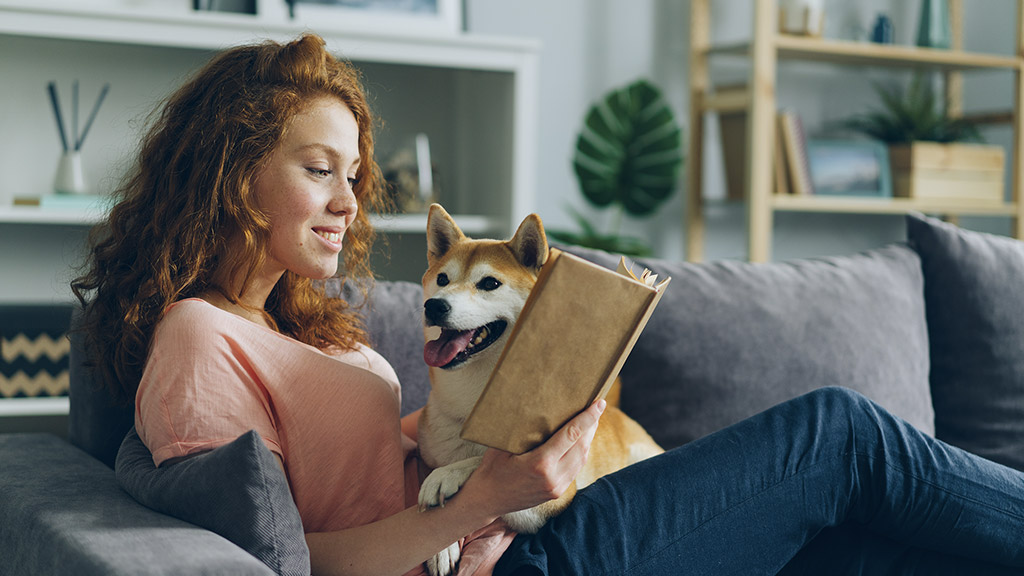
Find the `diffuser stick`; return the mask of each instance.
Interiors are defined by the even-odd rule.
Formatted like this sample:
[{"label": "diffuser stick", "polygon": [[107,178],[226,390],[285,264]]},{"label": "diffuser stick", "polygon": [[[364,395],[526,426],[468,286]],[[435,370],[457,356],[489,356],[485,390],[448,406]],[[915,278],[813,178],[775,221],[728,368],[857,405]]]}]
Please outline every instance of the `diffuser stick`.
[{"label": "diffuser stick", "polygon": [[68,142],[65,131],[57,91],[56,83],[52,81],[48,84],[48,89],[62,145],[64,151],[67,152],[69,148]]},{"label": "diffuser stick", "polygon": [[79,150],[81,147],[91,127],[101,105],[110,87],[109,83],[104,85],[90,114],[82,131],[80,138],[75,143],[75,150]]},{"label": "diffuser stick", "polygon": [[71,109],[72,119],[71,123],[72,133],[72,138],[71,142],[75,143],[75,151],[79,148],[78,144],[79,140],[78,130],[79,122],[79,82],[77,79],[73,81],[72,88],[72,105]]}]

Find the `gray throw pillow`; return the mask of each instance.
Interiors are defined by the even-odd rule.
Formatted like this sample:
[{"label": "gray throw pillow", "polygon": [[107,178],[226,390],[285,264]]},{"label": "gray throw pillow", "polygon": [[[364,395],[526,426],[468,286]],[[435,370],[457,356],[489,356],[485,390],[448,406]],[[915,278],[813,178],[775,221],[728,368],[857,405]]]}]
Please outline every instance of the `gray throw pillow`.
[{"label": "gray throw pillow", "polygon": [[1024,471],[1024,242],[1005,237],[970,231],[921,215],[909,215],[907,219],[908,239],[920,255],[925,279],[925,293],[932,362],[931,385],[935,411],[936,437],[992,460]]},{"label": "gray throw pillow", "polygon": [[[623,382],[621,406],[666,448],[684,444],[727,426],[778,403],[823,386],[840,385],[862,392],[928,434],[933,432],[933,415],[928,384],[929,357],[920,262],[915,252],[905,245],[893,245],[851,256],[760,264],[731,261],[684,263],[653,259],[637,259],[635,268],[647,267],[672,281],[620,374]],[[612,269],[617,264],[619,256],[575,247],[564,249]]]},{"label": "gray throw pillow", "polygon": [[125,438],[117,455],[115,475],[122,488],[144,506],[215,532],[253,555],[279,575],[308,576],[311,572],[309,554],[300,517],[289,490],[285,476],[273,454],[266,447],[257,432],[251,430],[229,444],[171,465],[155,466],[150,452],[132,427]]}]

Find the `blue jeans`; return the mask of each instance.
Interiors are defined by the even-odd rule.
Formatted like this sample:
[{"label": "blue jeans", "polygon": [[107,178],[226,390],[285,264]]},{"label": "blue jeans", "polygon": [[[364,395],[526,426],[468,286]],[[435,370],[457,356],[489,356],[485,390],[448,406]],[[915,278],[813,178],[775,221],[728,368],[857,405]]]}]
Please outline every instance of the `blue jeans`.
[{"label": "blue jeans", "polygon": [[929,437],[857,393],[840,388],[825,388],[782,404],[721,431],[601,479],[578,493],[573,505],[534,535],[519,535],[497,566],[496,575],[649,575],[900,574],[1024,574],[1024,474],[970,454]]}]

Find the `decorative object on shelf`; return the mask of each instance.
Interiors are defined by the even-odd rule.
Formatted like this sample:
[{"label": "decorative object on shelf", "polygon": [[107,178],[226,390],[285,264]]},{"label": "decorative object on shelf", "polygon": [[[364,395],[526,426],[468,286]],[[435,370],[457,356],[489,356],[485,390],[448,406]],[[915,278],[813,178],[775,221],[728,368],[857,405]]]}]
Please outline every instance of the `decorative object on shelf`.
[{"label": "decorative object on shelf", "polygon": [[462,31],[462,8],[459,0],[278,0],[287,2],[292,20],[318,29],[327,28],[356,31],[371,31],[420,35],[439,34],[456,34]]},{"label": "decorative object on shelf", "polygon": [[67,395],[69,383],[69,362],[70,346],[66,334],[70,324],[72,305],[27,305],[5,304],[0,306],[0,398],[49,397]]},{"label": "decorative object on shelf", "polygon": [[105,84],[101,90],[89,116],[79,134],[78,112],[79,108],[79,84],[76,79],[72,85],[72,100],[70,126],[71,132],[69,140],[55,80],[48,83],[48,91],[62,147],[62,154],[58,164],[53,189],[60,194],[87,194],[87,187],[82,166],[81,149],[109,89],[109,84]]},{"label": "decorative object on shelf", "polygon": [[633,255],[649,255],[651,248],[641,239],[623,237],[619,230],[623,213],[641,217],[648,216],[676,190],[678,172],[683,160],[680,129],[668,104],[657,87],[645,80],[638,80],[622,88],[612,90],[588,110],[577,142],[573,165],[583,196],[592,205],[601,209],[615,204],[619,208],[612,233],[600,233],[579,213],[571,211],[581,228],[581,233],[549,231],[549,235],[560,241]]},{"label": "decorative object on shelf", "polygon": [[816,195],[890,197],[893,195],[888,150],[884,143],[872,140],[818,140],[812,139],[807,141],[806,150],[813,191]]},{"label": "decorative object on shelf", "polygon": [[879,14],[872,29],[871,38],[871,42],[882,44],[892,44],[894,41],[894,28],[891,19],[885,14]]},{"label": "decorative object on shelf", "polygon": [[1005,152],[1001,146],[987,146],[968,142],[981,140],[976,124],[965,119],[950,117],[943,108],[924,74],[916,74],[906,91],[876,87],[883,104],[882,109],[850,118],[843,122],[844,126],[888,144],[893,183],[893,194],[897,197],[1002,202]]},{"label": "decorative object on shelf", "polygon": [[780,0],[779,5],[779,32],[783,34],[802,35],[806,36],[819,37],[823,36],[825,14],[824,9],[824,0]]},{"label": "decorative object on shelf", "polygon": [[883,107],[841,121],[841,126],[889,144],[909,143],[916,141],[950,142],[980,140],[980,135],[975,124],[965,119],[948,115],[936,95],[926,74],[919,73],[914,76],[906,90],[874,85]]},{"label": "decorative object on shelf", "polygon": [[[734,202],[745,200],[745,185],[747,168],[746,151],[747,117],[747,110],[720,110],[717,115],[726,185],[726,200]],[[748,93],[747,84],[743,83],[716,85],[713,93],[715,97],[735,97],[742,98]]]},{"label": "decorative object on shelf", "polygon": [[916,44],[921,47],[950,49],[952,40],[952,33],[948,0],[922,0],[921,11],[919,18]]},{"label": "decorative object on shelf", "polygon": [[254,15],[258,13],[257,0],[193,0],[193,9],[197,11],[222,12],[246,14],[250,14]]},{"label": "decorative object on shelf", "polygon": [[71,211],[85,213],[104,214],[113,206],[113,196],[94,194],[49,194],[41,196],[15,196],[12,202],[14,206],[35,207],[42,209],[57,211]]},{"label": "decorative object on shelf", "polygon": [[383,172],[394,207],[404,213],[426,213],[430,205],[438,201],[439,193],[439,180],[437,171],[431,160],[429,139],[426,134],[421,133],[415,135],[408,143],[403,145],[384,162]]},{"label": "decorative object on shelf", "polygon": [[1000,204],[1004,203],[1004,178],[1005,150],[1000,146],[990,145],[917,141],[903,145],[889,147],[889,153],[893,176],[893,194],[898,197],[939,200],[969,200],[976,203],[981,202]]}]

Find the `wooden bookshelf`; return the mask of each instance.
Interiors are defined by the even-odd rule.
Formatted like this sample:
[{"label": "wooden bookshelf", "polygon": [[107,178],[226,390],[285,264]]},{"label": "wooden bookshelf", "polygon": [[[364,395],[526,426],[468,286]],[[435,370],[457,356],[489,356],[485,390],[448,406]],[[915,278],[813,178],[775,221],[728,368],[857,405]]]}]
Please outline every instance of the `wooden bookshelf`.
[{"label": "wooden bookshelf", "polygon": [[[685,227],[687,236],[686,255],[690,261],[701,261],[704,252],[703,145],[707,113],[745,112],[747,116],[747,150],[744,199],[747,211],[748,259],[752,261],[770,261],[774,212],[805,212],[863,214],[902,214],[915,211],[953,218],[963,215],[1011,217],[1014,237],[1024,237],[1024,203],[1020,202],[1023,185],[1024,139],[1021,123],[1024,89],[1024,0],[1016,1],[1017,37],[1013,56],[962,51],[962,0],[950,0],[954,44],[950,50],[842,41],[778,34],[778,4],[776,0],[753,0],[754,26],[751,42],[722,45],[712,44],[710,0],[691,0],[690,111],[690,150]],[[1015,75],[1016,96],[1008,98],[1007,107],[1014,111],[991,118],[1012,123],[1014,135],[1012,148],[1007,155],[1007,164],[1011,172],[1010,198],[1007,202],[975,201],[942,201],[902,198],[864,198],[781,195],[774,194],[773,162],[776,144],[776,70],[780,61],[806,61],[838,66],[881,67],[944,72],[947,106],[953,114],[962,112],[961,75],[980,70],[1009,70]],[[714,93],[708,60],[713,57],[739,57],[751,62],[747,85],[756,89],[756,99],[748,89]]]}]

